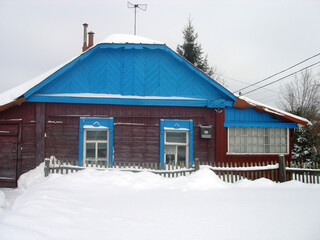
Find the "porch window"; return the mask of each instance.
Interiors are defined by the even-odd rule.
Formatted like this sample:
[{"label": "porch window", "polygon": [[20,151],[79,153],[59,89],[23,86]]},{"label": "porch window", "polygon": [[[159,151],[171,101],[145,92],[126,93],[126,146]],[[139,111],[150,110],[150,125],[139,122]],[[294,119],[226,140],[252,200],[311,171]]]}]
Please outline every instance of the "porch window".
[{"label": "porch window", "polygon": [[182,165],[187,167],[193,164],[193,120],[160,120],[160,163],[163,170],[166,164],[175,164]]},{"label": "porch window", "polygon": [[111,118],[106,119],[94,118],[80,118],[79,137],[79,165],[82,165],[83,162],[91,164],[92,163],[102,163],[112,167],[113,161],[113,119]]},{"label": "porch window", "polygon": [[228,127],[228,153],[245,154],[288,154],[288,128],[259,128],[247,127],[249,128],[241,127]]}]

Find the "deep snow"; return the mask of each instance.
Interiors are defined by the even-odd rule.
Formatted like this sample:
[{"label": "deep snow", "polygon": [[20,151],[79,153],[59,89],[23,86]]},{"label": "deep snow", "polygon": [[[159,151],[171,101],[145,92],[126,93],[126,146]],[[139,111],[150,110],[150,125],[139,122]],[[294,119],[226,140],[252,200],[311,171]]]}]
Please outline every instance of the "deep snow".
[{"label": "deep snow", "polygon": [[43,177],[43,164],[36,169],[25,174],[19,179],[19,188],[15,190],[2,189],[6,194],[6,201],[0,191],[0,240],[19,239],[29,240],[64,239],[137,239],[141,240],[146,239],[249,239],[319,239],[320,233],[320,185],[305,184],[295,181],[283,183],[274,183],[266,179],[260,179],[255,181],[243,180],[234,184],[224,183],[210,169],[203,169],[189,176],[171,179],[145,172],[139,173],[112,171],[98,171],[90,169],[67,175],[53,174],[46,178]]}]

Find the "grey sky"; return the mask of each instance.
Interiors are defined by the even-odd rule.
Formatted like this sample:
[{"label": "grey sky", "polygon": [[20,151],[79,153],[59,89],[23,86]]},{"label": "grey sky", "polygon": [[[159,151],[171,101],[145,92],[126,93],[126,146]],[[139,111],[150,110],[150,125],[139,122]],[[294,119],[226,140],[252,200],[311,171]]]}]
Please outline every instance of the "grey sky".
[{"label": "grey sky", "polygon": [[[182,30],[191,14],[195,28],[199,35],[198,39],[209,59],[209,63],[216,66],[226,77],[228,88],[234,91],[246,85],[232,80],[228,78],[250,83],[256,82],[298,62],[320,52],[320,0],[222,0],[218,1],[192,0],[139,0],[138,3],[147,3],[148,7],[146,12],[141,11],[137,13],[137,34],[145,37],[164,42],[175,51],[177,44],[182,43]],[[127,9],[127,0],[0,0],[0,27],[1,31],[0,44],[1,53],[0,58],[0,93],[18,84],[28,80],[68,60],[81,52],[83,33],[82,23],[87,22],[90,30],[95,31],[95,43],[101,41],[111,34],[118,33],[133,34],[133,9]],[[266,88],[273,91],[263,90],[247,95],[253,99],[271,105],[276,106],[280,90],[280,84],[275,84]],[[310,61],[271,80],[274,80],[310,64],[320,61],[320,56]],[[312,70],[316,72],[320,71],[320,63]],[[285,83],[293,78],[280,82]]]}]

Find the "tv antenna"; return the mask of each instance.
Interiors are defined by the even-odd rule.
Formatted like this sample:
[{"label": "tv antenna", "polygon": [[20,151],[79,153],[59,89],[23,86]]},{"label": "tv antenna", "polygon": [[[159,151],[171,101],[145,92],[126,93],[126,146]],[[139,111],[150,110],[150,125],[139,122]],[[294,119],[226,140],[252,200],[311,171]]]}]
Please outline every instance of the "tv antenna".
[{"label": "tv antenna", "polygon": [[136,35],[136,16],[137,8],[142,10],[145,11],[146,11],[147,7],[147,4],[132,4],[132,3],[128,1],[127,3],[127,7],[130,8],[134,8],[134,14],[135,12],[134,17],[134,35]]}]

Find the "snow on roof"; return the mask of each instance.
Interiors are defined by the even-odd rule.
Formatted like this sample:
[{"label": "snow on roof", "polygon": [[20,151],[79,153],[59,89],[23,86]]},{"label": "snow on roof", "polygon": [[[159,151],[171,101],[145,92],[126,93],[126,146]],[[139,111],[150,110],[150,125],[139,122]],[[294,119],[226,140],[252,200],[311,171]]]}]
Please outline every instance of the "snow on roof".
[{"label": "snow on roof", "polygon": [[[264,111],[272,115],[278,116],[278,117],[287,119],[291,121],[295,122],[299,124],[306,125],[312,125],[312,123],[308,120],[304,118],[287,112],[261,103],[251,99],[244,96],[238,96],[238,97],[234,105],[234,107],[239,108],[248,108],[249,106],[257,108],[260,110]],[[248,104],[246,107],[243,104],[243,102],[241,103],[240,104],[241,100]]]},{"label": "snow on roof", "polygon": [[163,96],[142,96],[130,95],[110,94],[106,94],[86,93],[61,93],[59,94],[34,94],[37,96],[50,96],[67,97],[71,97],[90,98],[111,98],[134,99],[148,99],[171,100],[204,100],[206,99],[194,98],[187,97],[171,96],[167,97]]},{"label": "snow on roof", "polygon": [[[64,66],[71,62],[75,59],[85,53],[83,51],[82,53],[66,62],[44,73],[39,76],[21,84],[15,87],[4,92],[0,93],[0,107],[8,104],[16,100],[28,91]],[[104,40],[94,45],[93,47],[100,44],[112,43],[123,44],[160,44],[164,45],[164,43],[153,40],[143,37],[134,35],[122,34],[112,34]]]},{"label": "snow on roof", "polygon": [[143,37],[134,35],[122,34],[112,34],[101,42],[98,44],[103,43],[107,43],[126,44],[160,44],[164,45],[164,43],[150,39]]}]

